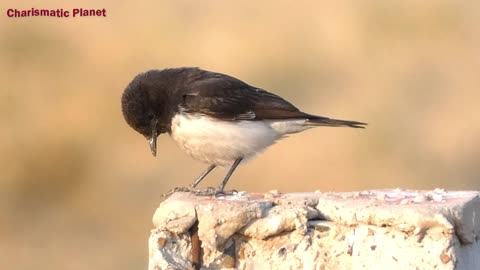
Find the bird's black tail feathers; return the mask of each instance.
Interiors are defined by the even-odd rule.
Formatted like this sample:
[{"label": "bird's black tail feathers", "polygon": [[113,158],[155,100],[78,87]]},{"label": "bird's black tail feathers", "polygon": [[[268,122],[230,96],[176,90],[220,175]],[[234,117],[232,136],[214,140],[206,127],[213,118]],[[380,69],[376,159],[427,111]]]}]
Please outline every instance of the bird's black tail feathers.
[{"label": "bird's black tail feathers", "polygon": [[366,123],[355,121],[346,120],[332,119],[324,117],[312,115],[309,115],[309,116],[308,120],[306,124],[309,125],[316,126],[320,126],[341,127],[363,128],[368,124]]}]

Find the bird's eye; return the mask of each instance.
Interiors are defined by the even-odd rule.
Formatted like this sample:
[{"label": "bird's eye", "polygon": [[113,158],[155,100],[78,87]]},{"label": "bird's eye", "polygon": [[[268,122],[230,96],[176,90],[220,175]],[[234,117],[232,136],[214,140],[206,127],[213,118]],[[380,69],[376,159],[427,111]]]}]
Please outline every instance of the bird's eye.
[{"label": "bird's eye", "polygon": [[150,112],[147,116],[148,120],[150,120],[150,121],[154,119],[154,115],[151,113]]}]

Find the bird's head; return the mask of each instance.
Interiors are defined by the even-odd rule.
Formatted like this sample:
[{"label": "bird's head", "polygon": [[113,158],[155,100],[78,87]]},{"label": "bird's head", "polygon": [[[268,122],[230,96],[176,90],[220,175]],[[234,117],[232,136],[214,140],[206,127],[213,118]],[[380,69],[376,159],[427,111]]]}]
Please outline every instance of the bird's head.
[{"label": "bird's head", "polygon": [[144,136],[148,140],[152,154],[156,157],[157,149],[157,138],[160,134],[168,132],[169,124],[166,105],[167,95],[164,82],[158,75],[159,71],[151,71],[137,75],[126,88],[122,96],[122,109],[123,115],[127,123],[135,130]]}]

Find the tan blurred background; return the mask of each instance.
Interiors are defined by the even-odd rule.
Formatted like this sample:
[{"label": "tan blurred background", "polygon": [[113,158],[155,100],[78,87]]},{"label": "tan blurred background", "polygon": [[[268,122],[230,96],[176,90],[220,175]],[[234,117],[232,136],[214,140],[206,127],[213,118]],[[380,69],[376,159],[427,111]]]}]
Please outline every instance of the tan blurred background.
[{"label": "tan blurred background", "polygon": [[[149,69],[184,66],[195,66],[232,75],[253,85],[279,94],[306,111],[326,116],[363,121],[370,123],[366,130],[319,128],[285,139],[252,162],[240,167],[227,187],[256,193],[276,189],[284,192],[307,191],[346,191],[376,188],[459,189],[480,189],[480,23],[480,2],[470,1],[396,1],[309,2],[289,1],[184,1],[114,2],[84,1],[60,4],[47,1],[2,1],[0,20],[0,269],[147,269],[147,240],[154,210],[163,199],[160,195],[173,187],[188,185],[206,166],[190,159],[166,135],[159,138],[159,157],[153,158],[144,138],[128,127],[121,114],[120,99],[123,89],[135,74]],[[107,8],[107,18],[6,18],[6,8],[32,8]],[[226,171],[219,170],[206,179],[203,186],[216,186]]]}]

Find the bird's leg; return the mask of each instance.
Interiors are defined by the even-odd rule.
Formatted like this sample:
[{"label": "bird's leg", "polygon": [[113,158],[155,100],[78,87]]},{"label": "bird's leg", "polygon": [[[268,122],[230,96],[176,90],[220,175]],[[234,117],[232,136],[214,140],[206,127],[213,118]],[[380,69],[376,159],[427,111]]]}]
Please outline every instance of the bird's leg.
[{"label": "bird's leg", "polygon": [[212,164],[190,185],[191,188],[195,188],[211,171],[217,166],[213,164]]},{"label": "bird's leg", "polygon": [[222,182],[217,189],[216,193],[222,193],[224,189],[224,188],[228,181],[231,176],[237,167],[243,159],[244,158],[240,158],[236,160],[235,161],[229,170],[227,174],[223,180]]}]

